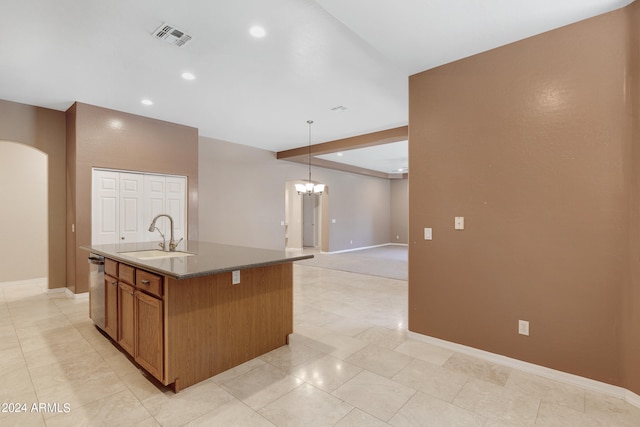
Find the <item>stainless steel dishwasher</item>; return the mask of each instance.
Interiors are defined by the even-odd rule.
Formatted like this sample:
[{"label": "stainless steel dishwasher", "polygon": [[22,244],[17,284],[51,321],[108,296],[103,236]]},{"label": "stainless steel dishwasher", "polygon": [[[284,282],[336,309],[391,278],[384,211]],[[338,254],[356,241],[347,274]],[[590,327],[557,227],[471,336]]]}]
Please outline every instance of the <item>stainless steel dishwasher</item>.
[{"label": "stainless steel dishwasher", "polygon": [[89,265],[89,279],[90,317],[93,321],[100,329],[104,330],[105,326],[105,300],[104,277],[104,257],[91,253],[88,259]]}]

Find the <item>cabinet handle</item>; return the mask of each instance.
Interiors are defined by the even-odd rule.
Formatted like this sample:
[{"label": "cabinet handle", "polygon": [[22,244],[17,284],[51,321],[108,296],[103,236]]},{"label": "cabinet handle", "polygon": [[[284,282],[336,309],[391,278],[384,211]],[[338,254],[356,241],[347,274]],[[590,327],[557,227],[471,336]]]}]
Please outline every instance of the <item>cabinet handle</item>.
[{"label": "cabinet handle", "polygon": [[148,285],[150,285],[150,281],[148,280],[143,279],[142,281],[141,279],[141,284]]},{"label": "cabinet handle", "polygon": [[117,282],[116,281],[112,281],[111,284],[111,285],[116,286],[117,286]]}]

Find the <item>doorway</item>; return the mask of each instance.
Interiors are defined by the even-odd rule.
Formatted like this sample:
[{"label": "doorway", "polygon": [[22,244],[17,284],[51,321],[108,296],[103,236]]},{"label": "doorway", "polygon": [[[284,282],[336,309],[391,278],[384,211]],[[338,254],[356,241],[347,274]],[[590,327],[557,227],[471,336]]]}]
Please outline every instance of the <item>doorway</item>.
[{"label": "doorway", "polygon": [[285,192],[285,249],[298,250],[314,248],[324,252],[328,252],[329,242],[328,212],[329,200],[329,190],[326,185],[324,191],[321,195],[304,195],[298,194],[295,188],[295,183],[306,183],[297,179],[296,181],[287,181]]},{"label": "doorway", "polygon": [[0,215],[7,226],[3,232],[3,243],[0,247],[0,284],[12,283],[19,284],[23,282],[48,281],[48,159],[47,153],[21,143],[0,140],[0,193],[5,201],[0,209]]}]

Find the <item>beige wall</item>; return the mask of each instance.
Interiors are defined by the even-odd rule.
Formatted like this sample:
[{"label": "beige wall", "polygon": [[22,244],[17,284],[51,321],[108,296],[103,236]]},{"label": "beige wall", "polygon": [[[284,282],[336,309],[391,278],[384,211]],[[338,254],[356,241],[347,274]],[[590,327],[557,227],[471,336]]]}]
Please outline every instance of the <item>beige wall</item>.
[{"label": "beige wall", "polygon": [[68,276],[68,286],[75,294],[88,291],[87,274],[88,276],[87,252],[77,248],[91,243],[91,192],[92,168],[96,167],[180,175],[188,176],[188,203],[189,239],[198,239],[198,142],[197,129],[80,103],[75,103],[68,111],[68,132],[69,174],[71,181],[69,188],[70,209],[68,222],[75,224],[76,234],[68,233],[69,260],[72,264],[69,269],[75,274]]},{"label": "beige wall", "polygon": [[2,233],[2,243],[0,247],[0,283],[47,277],[48,273],[47,204],[47,157],[45,153],[26,145],[7,141],[0,141],[0,194],[3,201],[0,207],[0,222],[3,226]]},{"label": "beige wall", "polygon": [[408,191],[408,179],[392,179],[390,182],[390,210],[391,220],[389,241],[392,243],[404,244],[408,244],[408,226],[409,214]]},{"label": "beige wall", "polygon": [[[203,137],[200,137],[199,151],[200,191],[200,239],[224,243],[276,249],[285,249],[284,228],[280,223],[285,220],[285,194],[286,182],[306,178],[309,169],[305,166],[276,159],[273,152]],[[337,222],[329,224],[329,252],[389,243],[390,222],[390,187],[389,180],[314,167],[312,171],[312,179],[327,185],[329,189],[329,217]]]},{"label": "beige wall", "polygon": [[[629,70],[629,28],[640,24],[639,19],[629,21],[629,7],[412,76],[410,80],[410,216],[409,327],[412,331],[625,387],[640,393],[638,367],[630,368],[631,360],[640,360],[638,349],[638,283],[629,281],[629,217],[631,178],[640,163],[632,158],[631,108],[628,76],[638,74],[638,67]],[[517,334],[518,319],[530,321],[531,335],[527,337]],[[454,216],[465,216],[465,231],[455,231],[453,227]],[[433,227],[433,241],[423,241],[423,227]],[[624,295],[633,299],[622,314]],[[634,327],[621,328],[622,322],[635,322]],[[623,344],[630,339],[636,340],[632,346]]]},{"label": "beige wall", "polygon": [[[0,140],[13,141],[35,148],[46,154],[47,158],[47,213],[48,221],[47,226],[48,234],[45,238],[48,242],[48,288],[59,288],[65,286],[65,211],[66,207],[65,178],[65,118],[63,112],[0,100]],[[25,271],[25,276],[17,280],[30,278],[29,273]]]}]

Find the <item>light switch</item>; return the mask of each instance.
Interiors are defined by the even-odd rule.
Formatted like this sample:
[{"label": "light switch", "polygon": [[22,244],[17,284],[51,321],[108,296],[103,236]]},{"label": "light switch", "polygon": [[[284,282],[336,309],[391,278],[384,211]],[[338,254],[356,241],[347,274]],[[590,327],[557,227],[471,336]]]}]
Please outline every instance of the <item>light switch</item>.
[{"label": "light switch", "polygon": [[232,271],[232,284],[239,284],[240,282],[240,270],[236,270]]},{"label": "light switch", "polygon": [[454,225],[454,229],[459,230],[464,230],[464,217],[455,217]]},{"label": "light switch", "polygon": [[432,228],[424,228],[424,239],[427,240],[432,240]]}]

